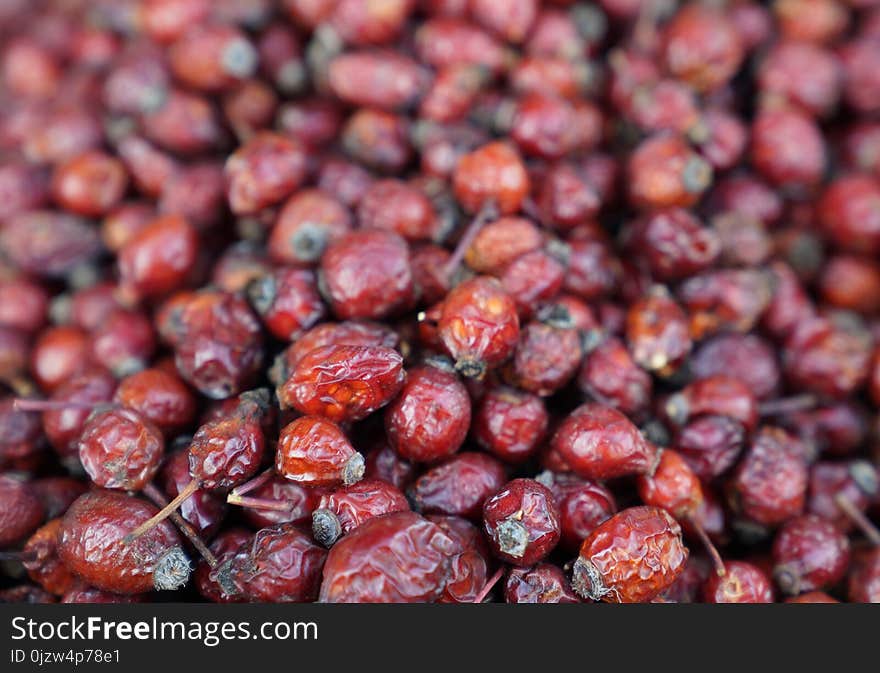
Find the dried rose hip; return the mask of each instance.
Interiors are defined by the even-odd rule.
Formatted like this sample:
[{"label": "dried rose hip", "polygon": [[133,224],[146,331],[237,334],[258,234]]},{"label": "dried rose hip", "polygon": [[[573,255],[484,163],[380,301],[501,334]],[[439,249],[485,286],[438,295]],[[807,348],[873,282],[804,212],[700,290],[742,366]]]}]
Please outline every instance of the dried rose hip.
[{"label": "dried rose hip", "polygon": [[115,593],[134,594],[154,590],[176,590],[187,582],[190,572],[190,564],[180,545],[180,539],[170,522],[162,522],[129,544],[124,540],[130,531],[150,518],[157,511],[155,507],[135,497],[112,491],[96,490],[84,494],[73,503],[63,518],[58,538],[58,554],[67,567],[80,578],[97,588]]},{"label": "dried rose hip", "polygon": [[286,381],[278,387],[278,398],[282,408],[292,407],[305,414],[316,414],[338,422],[360,420],[392,400],[404,385],[406,375],[402,367],[403,359],[397,351],[383,346],[349,346],[340,344],[316,348],[299,359]]},{"label": "dried rose hip", "polygon": [[625,603],[648,602],[669,587],[683,570],[688,557],[688,549],[683,546],[680,527],[666,511],[657,508],[640,506],[625,509],[598,526],[583,542],[578,558],[573,566],[572,585],[576,592],[586,598],[608,602]]},{"label": "dried rose hip", "polygon": [[525,479],[514,479],[483,503],[483,524],[494,554],[503,560],[518,566],[530,566],[545,558],[558,543],[560,536],[559,512],[551,491],[535,480]]}]

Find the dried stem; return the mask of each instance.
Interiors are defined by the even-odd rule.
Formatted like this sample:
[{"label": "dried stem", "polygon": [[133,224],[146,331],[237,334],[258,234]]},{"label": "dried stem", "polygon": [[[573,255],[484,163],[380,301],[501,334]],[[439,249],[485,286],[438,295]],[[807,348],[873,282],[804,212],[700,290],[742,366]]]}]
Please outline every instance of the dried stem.
[{"label": "dried stem", "polygon": [[491,578],[487,582],[474,599],[472,603],[478,604],[483,602],[497,582],[499,581],[503,574],[504,570],[504,566],[500,566]]},{"label": "dried stem", "polygon": [[173,514],[180,504],[193,495],[199,488],[199,483],[194,479],[173,499],[166,505],[155,515],[137,527],[123,539],[124,544],[129,544],[134,540],[150,530],[167,518]]},{"label": "dried stem", "polygon": [[[178,512],[174,511],[170,514],[170,517],[177,527],[183,533],[209,565],[211,568],[215,568],[218,562],[216,557],[205,544],[195,529]],[[149,484],[143,488],[144,495],[160,508],[167,506],[168,502],[164,496],[154,484]]]}]

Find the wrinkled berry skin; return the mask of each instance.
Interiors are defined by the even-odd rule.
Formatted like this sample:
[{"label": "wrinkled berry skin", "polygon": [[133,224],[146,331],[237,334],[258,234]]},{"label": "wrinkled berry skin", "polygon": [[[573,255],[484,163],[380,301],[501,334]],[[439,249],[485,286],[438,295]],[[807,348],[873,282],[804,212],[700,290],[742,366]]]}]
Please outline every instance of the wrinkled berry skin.
[{"label": "wrinkled berry skin", "polygon": [[489,390],[481,400],[474,416],[472,427],[474,438],[482,447],[498,458],[509,463],[519,463],[532,456],[545,436],[549,420],[547,410],[542,400],[537,396],[504,386],[496,386]]},{"label": "wrinkled berry skin", "polygon": [[37,494],[30,484],[8,475],[0,475],[0,548],[5,548],[23,539],[36,529],[43,521],[45,514],[44,507]]},{"label": "wrinkled berry skin", "polygon": [[176,322],[181,333],[174,340],[176,366],[182,378],[211,399],[224,399],[239,393],[251,382],[262,363],[262,341],[259,321],[244,299],[240,295],[210,290],[197,293],[185,302]]},{"label": "wrinkled berry skin", "polygon": [[708,603],[774,603],[774,596],[772,584],[764,572],[753,564],[741,561],[727,561],[725,565],[726,574],[720,578],[716,573],[711,573],[703,587],[703,599]]},{"label": "wrinkled berry skin", "polygon": [[456,375],[434,366],[421,366],[408,371],[406,381],[398,396],[387,408],[385,414],[385,425],[388,442],[402,458],[416,462],[434,462],[452,455],[460,448],[466,437],[471,423],[471,401],[466,388]]},{"label": "wrinkled berry skin", "polygon": [[[225,581],[226,575],[224,577],[225,588],[235,591],[229,595],[217,581],[217,573],[203,559],[198,565],[194,574],[194,582],[200,595],[204,598],[215,603],[226,603],[243,602],[243,598],[234,584]],[[229,567],[228,562],[232,560],[252,538],[252,532],[244,528],[232,527],[221,532],[211,543],[210,549],[217,559],[217,568],[223,571]]]},{"label": "wrinkled berry skin", "polygon": [[339,537],[348,534],[369,519],[391,513],[410,510],[409,502],[401,491],[387,482],[373,479],[366,479],[323,495],[312,514],[312,526],[313,538],[327,548],[332,546]]},{"label": "wrinkled berry skin", "polygon": [[790,520],[779,530],[773,543],[774,579],[783,592],[790,595],[833,587],[846,573],[850,561],[849,540],[831,523],[815,515],[808,514]]},{"label": "wrinkled berry skin", "polygon": [[271,602],[276,603],[313,602],[318,594],[326,551],[311,541],[309,536],[290,524],[283,524],[276,527],[263,529],[257,532],[231,560],[227,569],[228,579],[224,582],[236,587],[241,595],[251,602]]},{"label": "wrinkled berry skin", "polygon": [[191,476],[198,481],[200,487],[209,490],[228,489],[242,483],[254,475],[258,469],[265,449],[266,441],[261,423],[268,406],[268,393],[264,390],[241,394],[236,408],[229,414],[208,422],[201,426],[193,437],[189,450],[189,468]]},{"label": "wrinkled berry skin", "polygon": [[340,540],[329,552],[324,568],[319,601],[330,603],[389,603],[434,602],[440,598],[452,575],[452,563],[460,547],[437,525],[412,512],[399,512],[371,519]]},{"label": "wrinkled berry skin", "polygon": [[626,234],[627,244],[638,260],[648,268],[657,280],[668,281],[682,279],[708,269],[718,257],[721,251],[720,241],[713,230],[703,226],[699,220],[688,211],[680,208],[670,208],[647,214],[632,223]]},{"label": "wrinkled berry skin", "polygon": [[409,249],[405,240],[397,234],[389,231],[364,229],[350,233],[328,247],[321,260],[320,286],[335,315],[342,319],[362,318],[375,319],[383,317],[408,306],[413,300],[413,281],[409,258]]},{"label": "wrinkled berry skin", "polygon": [[158,471],[164,452],[164,441],[160,429],[132,409],[120,408],[95,413],[85,424],[79,446],[80,462],[94,483],[105,488],[134,491],[140,490],[150,482]]},{"label": "wrinkled berry skin", "polygon": [[488,369],[499,365],[514,352],[519,334],[519,321],[514,301],[493,278],[478,276],[459,285],[451,290],[443,302],[438,326],[440,337],[456,363],[456,369],[464,375],[479,378]]},{"label": "wrinkled berry skin", "polygon": [[808,476],[807,466],[797,440],[783,430],[772,427],[763,427],[759,432],[734,473],[730,484],[735,508],[748,518],[760,524],[771,526],[780,524],[802,512],[805,504]]},{"label": "wrinkled berry skin", "polygon": [[656,449],[644,438],[636,426],[625,416],[615,409],[599,404],[587,403],[574,410],[559,426],[550,444],[575,473],[586,479],[601,480],[631,475],[650,473],[654,469],[657,459]]},{"label": "wrinkled berry skin", "polygon": [[299,360],[289,377],[278,389],[277,394],[282,408],[292,407],[304,414],[316,414],[337,422],[354,421],[362,419],[391,401],[403,387],[406,377],[403,367],[403,359],[397,351],[383,346],[361,346],[331,345],[314,349]]},{"label": "wrinkled berry skin", "polygon": [[500,559],[518,566],[531,566],[545,558],[556,546],[560,538],[559,511],[551,491],[538,482],[530,479],[515,479],[484,502],[483,509],[483,524],[494,554]]},{"label": "wrinkled berry skin", "polygon": [[463,452],[424,472],[409,488],[407,492],[415,510],[425,514],[437,514],[454,515],[471,519],[480,515],[485,499],[499,491],[506,481],[506,475],[503,466],[496,460],[484,454],[472,452]]},{"label": "wrinkled berry skin", "polygon": [[63,518],[58,540],[58,553],[65,565],[80,578],[96,588],[122,594],[135,594],[154,590],[174,590],[186,583],[190,572],[189,562],[180,546],[180,539],[172,524],[165,520],[128,544],[124,540],[126,535],[159,511],[150,504],[137,498],[113,491],[95,490],[83,495],[74,502]]},{"label": "wrinkled berry skin", "polygon": [[582,602],[571,588],[561,569],[549,563],[541,563],[532,568],[513,567],[509,572],[504,586],[505,603],[548,604],[577,603]]},{"label": "wrinkled berry skin", "polygon": [[572,586],[579,595],[592,600],[619,603],[636,603],[649,602],[672,584],[684,569],[688,556],[688,550],[682,543],[680,526],[666,511],[652,507],[639,506],[625,509],[598,526],[584,541],[573,569]]},{"label": "wrinkled berry skin", "polygon": [[819,461],[810,466],[810,479],[807,506],[808,511],[832,522],[840,530],[846,533],[854,527],[853,521],[840,507],[836,501],[837,497],[846,498],[854,509],[865,512],[880,490],[880,482],[876,468],[870,462],[863,460],[841,462]]},{"label": "wrinkled berry skin", "polygon": [[30,578],[48,592],[60,596],[66,593],[78,583],[77,579],[60,560],[57,553],[58,535],[61,525],[61,518],[56,518],[51,520],[37,530],[28,540],[23,549],[26,554],[36,554],[36,559],[24,561],[23,565],[27,571]]},{"label": "wrinkled berry skin", "polygon": [[332,486],[353,484],[362,478],[364,471],[364,460],[360,453],[356,452],[341,428],[331,421],[317,416],[302,416],[282,429],[278,442],[275,464],[276,471],[287,479],[308,486]]}]

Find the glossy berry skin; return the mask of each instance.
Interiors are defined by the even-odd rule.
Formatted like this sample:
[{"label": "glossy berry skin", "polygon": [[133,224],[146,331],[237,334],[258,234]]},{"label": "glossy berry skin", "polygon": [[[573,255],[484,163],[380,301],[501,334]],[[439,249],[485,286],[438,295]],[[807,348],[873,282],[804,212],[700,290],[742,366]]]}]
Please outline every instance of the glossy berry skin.
[{"label": "glossy berry skin", "polygon": [[336,486],[342,484],[349,485],[358,482],[364,475],[364,460],[362,455],[354,450],[344,432],[332,421],[316,416],[303,416],[284,427],[278,441],[275,465],[276,471],[285,478],[308,486]]},{"label": "glossy berry skin", "polygon": [[649,475],[640,475],[637,480],[637,487],[640,498],[644,504],[666,510],[678,520],[693,516],[703,501],[703,491],[699,479],[679,453],[670,449],[662,449],[655,471]]},{"label": "glossy berry skin", "polygon": [[335,544],[329,553],[324,568],[319,601],[334,603],[383,603],[434,602],[440,598],[452,576],[452,563],[460,548],[438,525],[412,512],[399,512],[370,519]]},{"label": "glossy berry skin", "polygon": [[264,131],[255,135],[227,159],[225,169],[227,196],[231,210],[237,215],[255,214],[264,208],[280,202],[295,190],[304,181],[306,170],[306,152],[304,147],[294,139],[274,133]]},{"label": "glossy berry skin", "polygon": [[163,215],[148,224],[123,245],[119,252],[119,272],[121,286],[136,297],[145,297],[162,295],[180,286],[195,263],[198,245],[198,238],[195,228],[185,219],[178,215]]},{"label": "glossy berry skin", "polygon": [[643,415],[649,404],[653,386],[651,376],[634,361],[630,352],[622,341],[615,337],[607,337],[587,352],[577,378],[578,387],[588,398],[617,409],[626,414],[637,418]]},{"label": "glossy berry skin", "polygon": [[105,488],[133,491],[140,490],[150,482],[157,472],[164,454],[164,440],[159,428],[135,411],[126,408],[95,412],[85,424],[79,444],[79,456],[84,469],[95,484]]},{"label": "glossy berry skin", "polygon": [[348,534],[369,519],[391,513],[410,510],[409,504],[403,493],[391,484],[379,480],[365,479],[354,484],[343,487],[322,496],[312,515],[312,530],[314,539],[326,547],[330,547],[342,536]]},{"label": "glossy berry skin", "polygon": [[654,507],[638,506],[623,510],[601,524],[584,540],[573,568],[572,586],[579,595],[593,600],[618,603],[633,603],[648,602],[672,585],[684,569],[688,556],[688,550],[682,543],[680,526],[666,511]]},{"label": "glossy berry skin", "polygon": [[326,308],[318,292],[315,276],[310,270],[287,268],[280,268],[271,273],[255,279],[247,285],[247,292],[250,302],[266,327],[278,339],[284,341],[292,341],[323,318],[326,312]]},{"label": "glossy berry skin", "polygon": [[321,260],[320,285],[335,315],[342,319],[362,318],[375,319],[383,317],[410,305],[413,297],[412,272],[409,259],[409,248],[402,237],[391,231],[365,229],[349,233],[338,241],[329,245]]},{"label": "glossy berry skin", "polygon": [[556,546],[560,538],[559,511],[551,491],[537,481],[529,479],[514,479],[485,501],[483,507],[483,526],[495,556],[509,563],[519,566],[531,566],[545,558]]},{"label": "glossy berry skin", "polygon": [[459,516],[470,519],[480,516],[485,499],[499,491],[506,481],[506,473],[500,462],[485,454],[472,452],[463,452],[424,472],[406,491],[415,511],[425,514],[442,514]]},{"label": "glossy berry skin", "polygon": [[517,212],[530,189],[530,180],[520,157],[508,144],[498,141],[483,146],[461,158],[453,176],[453,187],[456,198],[465,210],[471,213],[477,213],[484,207],[493,206],[501,215],[509,215]]},{"label": "glossy berry skin", "polygon": [[741,561],[726,561],[725,566],[725,575],[721,577],[714,573],[710,574],[703,587],[703,599],[709,603],[771,603],[775,600],[772,584],[763,571],[753,564]]},{"label": "glossy berry skin", "polygon": [[59,596],[65,594],[77,584],[78,580],[65,566],[58,557],[57,549],[58,537],[62,522],[60,518],[55,518],[40,527],[28,540],[23,549],[25,554],[33,554],[37,557],[23,562],[30,578],[48,592]]},{"label": "glossy berry skin", "polygon": [[547,410],[543,401],[537,396],[504,386],[497,386],[490,389],[480,401],[473,418],[472,431],[477,443],[502,461],[515,464],[528,459],[538,449],[539,444],[546,434],[549,421]]},{"label": "glossy berry skin", "polygon": [[195,418],[196,410],[196,401],[193,394],[177,376],[159,368],[148,368],[130,375],[121,380],[114,395],[114,400],[142,415],[144,419],[155,425],[167,436],[190,425]]},{"label": "glossy berry skin", "polygon": [[560,546],[569,551],[576,551],[584,540],[596,527],[616,513],[617,505],[613,494],[599,482],[589,481],[570,475],[545,472],[538,476],[537,480],[548,486],[553,494],[560,513],[560,529],[561,533]]},{"label": "glossy berry skin", "polygon": [[721,475],[735,464],[744,446],[747,434],[742,424],[727,416],[711,415],[704,415],[690,421],[679,430],[675,439],[674,446],[696,475],[701,479],[709,481]]},{"label": "glossy berry skin", "polygon": [[290,524],[283,524],[276,527],[263,529],[257,532],[228,563],[228,567],[218,571],[218,575],[227,573],[220,585],[234,586],[246,601],[285,603],[314,601],[318,594],[326,551],[314,543],[307,534]]},{"label": "glossy berry skin", "polygon": [[506,603],[557,604],[582,602],[580,598],[575,594],[560,568],[548,563],[541,563],[532,568],[515,567],[510,570],[504,585],[504,597]]},{"label": "glossy berry skin", "polygon": [[527,218],[508,216],[489,222],[482,227],[473,240],[465,255],[465,261],[470,268],[481,273],[498,274],[512,262],[520,256],[543,247],[544,240],[540,229]]},{"label": "glossy berry skin", "polygon": [[277,394],[282,408],[292,407],[304,414],[320,415],[337,422],[354,421],[362,419],[391,401],[403,387],[406,377],[403,367],[403,359],[397,351],[383,346],[361,346],[331,345],[314,349],[300,359],[288,378],[278,389]]},{"label": "glossy berry skin", "polygon": [[175,350],[175,363],[182,378],[210,399],[224,399],[239,393],[251,382],[262,361],[262,342],[259,322],[245,300],[240,295],[211,290],[203,290],[191,296],[182,306],[174,321],[179,334],[173,338]]},{"label": "glossy berry skin", "polygon": [[807,514],[790,520],[779,530],[773,543],[774,579],[783,592],[791,595],[833,587],[846,573],[850,561],[849,540],[832,523],[815,515]]},{"label": "glossy berry skin", "polygon": [[528,324],[521,331],[509,375],[510,380],[519,388],[543,397],[551,395],[563,387],[573,378],[581,363],[582,356],[581,339],[579,333],[573,329],[561,328],[535,321]]},{"label": "glossy berry skin", "polygon": [[731,330],[744,333],[752,329],[768,306],[772,298],[773,287],[769,276],[760,269],[721,269],[690,277],[680,284],[677,291],[678,299],[690,316],[690,331],[692,339],[699,340],[718,332]]},{"label": "glossy berry skin", "polygon": [[406,381],[397,397],[385,410],[386,435],[389,443],[402,458],[415,462],[434,462],[452,455],[460,448],[466,437],[471,423],[471,401],[466,388],[456,375],[439,367],[428,365],[412,369],[408,372]]},{"label": "glossy berry skin", "polygon": [[260,390],[241,394],[235,408],[228,414],[207,422],[196,431],[189,448],[189,473],[200,487],[207,490],[228,489],[244,482],[256,473],[263,457],[266,441],[262,425],[262,421],[267,412],[269,402],[268,391]]},{"label": "glossy berry skin", "polygon": [[805,504],[808,475],[807,467],[797,440],[780,428],[764,427],[759,430],[752,444],[738,465],[730,483],[736,509],[748,518],[760,524],[771,526],[780,524],[802,512]]},{"label": "glossy berry skin", "polygon": [[29,483],[20,480],[6,474],[0,474],[0,532],[0,548],[4,548],[12,545],[28,536],[43,522],[45,515],[45,509],[37,494]]},{"label": "glossy berry skin", "polygon": [[501,287],[495,279],[479,276],[462,283],[451,290],[443,302],[438,326],[440,338],[456,363],[456,369],[466,376],[479,378],[490,368],[497,366],[513,354],[519,335],[519,322],[514,301]]},{"label": "glossy berry skin", "polygon": [[551,442],[551,446],[574,472],[585,479],[602,480],[631,475],[648,474],[654,470],[658,458],[657,451],[642,435],[636,426],[620,412],[610,407],[588,402],[574,410],[559,426]]},{"label": "glossy berry skin", "polygon": [[65,565],[82,580],[99,589],[122,594],[134,594],[155,590],[174,590],[185,584],[190,574],[189,561],[180,546],[180,538],[170,522],[165,520],[128,544],[122,540],[137,526],[145,522],[158,511],[154,506],[137,498],[113,491],[95,490],[83,495],[74,502],[63,518],[58,540],[58,553]]}]

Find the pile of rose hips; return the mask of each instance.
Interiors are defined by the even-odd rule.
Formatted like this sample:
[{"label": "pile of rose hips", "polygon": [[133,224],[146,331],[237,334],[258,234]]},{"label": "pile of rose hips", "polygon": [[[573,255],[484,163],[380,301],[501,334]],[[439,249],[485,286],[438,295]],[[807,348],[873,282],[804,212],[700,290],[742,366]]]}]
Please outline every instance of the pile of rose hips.
[{"label": "pile of rose hips", "polygon": [[6,0],[0,7],[0,594],[5,601],[114,602],[158,599],[233,601],[790,602],[880,601],[880,432],[880,0],[598,0]]}]

